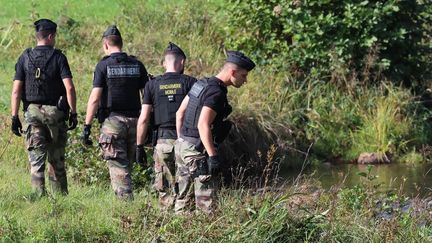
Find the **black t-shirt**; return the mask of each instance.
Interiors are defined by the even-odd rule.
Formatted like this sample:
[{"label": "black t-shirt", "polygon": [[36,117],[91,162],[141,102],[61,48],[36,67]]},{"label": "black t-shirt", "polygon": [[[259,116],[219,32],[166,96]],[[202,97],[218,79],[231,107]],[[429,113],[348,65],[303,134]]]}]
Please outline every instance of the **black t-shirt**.
[{"label": "black t-shirt", "polygon": [[225,105],[228,103],[227,98],[227,90],[226,86],[224,86],[222,81],[219,79],[215,77],[211,77],[208,81],[209,85],[203,94],[203,106],[206,106],[210,108],[215,111],[218,115],[222,115],[223,114]]},{"label": "black t-shirt", "polygon": [[[94,72],[93,87],[99,87],[103,88],[107,87],[107,65],[110,60],[109,59],[123,56],[127,56],[127,54],[123,52],[119,52],[117,53],[113,53],[109,56],[105,57],[97,64]],[[143,64],[139,61],[137,60],[138,64],[140,67],[140,73],[141,75],[140,80],[141,80],[139,88],[141,89],[144,88],[146,83],[148,79],[147,75],[147,71]]]},{"label": "black t-shirt", "polygon": [[[212,123],[213,125],[218,124],[227,116],[227,109],[229,105],[227,97],[227,88],[221,80],[215,77],[211,77],[206,80],[207,85],[199,96],[199,106],[206,106],[208,107],[217,113],[215,118]],[[190,101],[186,110],[185,116],[185,120],[181,130],[182,134],[187,137],[194,137],[198,138],[199,136],[196,119],[196,111],[191,110],[195,106],[192,99],[197,99],[193,97],[190,91],[189,93]]]},{"label": "black t-shirt", "polygon": [[[162,77],[158,77],[154,79],[149,81],[146,85],[144,90],[143,99],[143,104],[154,105],[155,101],[155,96],[157,92],[158,84],[158,80]],[[184,87],[187,92],[186,93],[190,90],[193,85],[197,80],[193,77],[187,75],[170,72],[168,72],[161,76],[163,76],[170,79],[174,79],[179,80],[183,83]]]},{"label": "black t-shirt", "polygon": [[[68,61],[65,55],[59,51],[56,51],[51,59],[47,65],[50,66],[45,69],[50,70],[55,70],[59,74],[51,76],[54,76],[60,75],[61,79],[68,78],[72,78],[72,74],[69,66]],[[14,80],[19,80],[24,82],[26,77],[25,66],[24,68],[25,63],[24,52],[19,58],[15,66],[15,73]],[[45,52],[48,56],[48,53],[54,48],[51,46],[37,46],[32,50],[36,51]]]}]

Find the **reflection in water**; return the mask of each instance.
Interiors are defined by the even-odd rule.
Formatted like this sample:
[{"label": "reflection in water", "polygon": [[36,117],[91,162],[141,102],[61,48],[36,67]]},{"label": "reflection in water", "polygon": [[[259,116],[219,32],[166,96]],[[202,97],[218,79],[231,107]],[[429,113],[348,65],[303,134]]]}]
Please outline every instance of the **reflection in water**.
[{"label": "reflection in water", "polygon": [[[380,165],[372,165],[371,175],[374,175],[378,177],[372,182],[375,184],[380,184],[379,189],[382,191],[395,190],[401,190],[406,196],[414,196],[418,195],[423,196],[429,195],[432,191],[432,164],[384,164]],[[323,188],[328,189],[336,185],[341,185],[344,187],[352,187],[368,180],[356,173],[361,172],[367,172],[367,165],[347,164],[334,164],[326,163],[317,167],[311,168],[306,171],[305,174],[312,174],[312,177],[319,180]],[[289,180],[298,176],[299,171],[294,171],[284,171],[280,174]]]}]

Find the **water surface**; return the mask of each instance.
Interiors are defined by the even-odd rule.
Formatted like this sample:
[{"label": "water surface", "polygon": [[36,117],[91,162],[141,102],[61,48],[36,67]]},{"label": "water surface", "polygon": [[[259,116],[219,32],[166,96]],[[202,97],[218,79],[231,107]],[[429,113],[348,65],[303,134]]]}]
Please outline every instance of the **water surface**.
[{"label": "water surface", "polygon": [[[432,164],[383,164],[379,165],[372,165],[370,175],[377,177],[373,180],[373,184],[381,184],[378,188],[380,191],[399,190],[407,196],[427,196],[432,193]],[[368,165],[348,164],[336,164],[324,163],[324,164],[310,168],[302,173],[310,175],[321,183],[321,186],[325,189],[329,189],[333,186],[353,187],[353,186],[370,181],[364,177],[357,174],[363,172],[367,173],[368,169]],[[282,171],[281,175],[286,178],[291,180],[297,177],[301,170],[288,170]]]}]

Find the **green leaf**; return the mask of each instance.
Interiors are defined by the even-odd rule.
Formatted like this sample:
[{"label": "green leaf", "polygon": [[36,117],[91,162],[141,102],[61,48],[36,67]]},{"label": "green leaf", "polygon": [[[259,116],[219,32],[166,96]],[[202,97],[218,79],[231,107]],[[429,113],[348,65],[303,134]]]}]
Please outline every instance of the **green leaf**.
[{"label": "green leaf", "polygon": [[370,2],[366,0],[366,1],[361,2],[360,4],[361,6],[365,6]]},{"label": "green leaf", "polygon": [[365,41],[365,45],[368,47],[372,47],[374,43],[378,40],[375,36],[372,36],[372,37],[368,39]]},{"label": "green leaf", "polygon": [[357,172],[356,174],[363,177],[367,177],[367,174],[364,172]]}]

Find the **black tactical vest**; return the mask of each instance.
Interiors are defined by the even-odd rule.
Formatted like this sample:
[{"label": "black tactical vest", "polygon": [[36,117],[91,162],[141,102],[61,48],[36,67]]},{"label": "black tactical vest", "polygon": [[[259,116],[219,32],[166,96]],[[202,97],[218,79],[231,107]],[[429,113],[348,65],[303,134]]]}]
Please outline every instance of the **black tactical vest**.
[{"label": "black tactical vest", "polygon": [[[182,131],[183,136],[199,138],[198,125],[198,121],[204,102],[204,97],[203,95],[210,86],[216,86],[221,89],[223,88],[216,82],[210,79],[206,78],[198,81],[194,84],[188,94],[189,96],[189,100],[188,105],[185,112],[185,116]],[[228,116],[228,107],[230,107],[227,99],[225,94],[224,107],[221,107],[222,112],[218,112],[213,123],[213,125],[217,124],[222,122],[225,117]],[[226,90],[222,92],[226,94]]]},{"label": "black tactical vest", "polygon": [[140,66],[138,60],[131,56],[123,55],[107,57],[107,82],[106,105],[110,112],[116,112],[126,114],[138,114],[141,107],[140,94],[139,95],[140,82],[142,82]]},{"label": "black tactical vest", "polygon": [[58,65],[49,65],[54,59],[57,54],[61,53],[61,51],[53,48],[49,49],[35,49],[27,48],[24,53],[24,59],[25,77],[23,98],[24,103],[33,103],[49,105],[56,105],[60,97],[61,96],[66,94],[65,88],[61,77]]},{"label": "black tactical vest", "polygon": [[175,121],[176,113],[183,99],[187,93],[187,89],[182,81],[188,77],[185,75],[178,74],[180,75],[164,75],[157,77],[155,81],[154,108],[154,117],[155,125],[162,128],[170,128],[175,129]]}]

